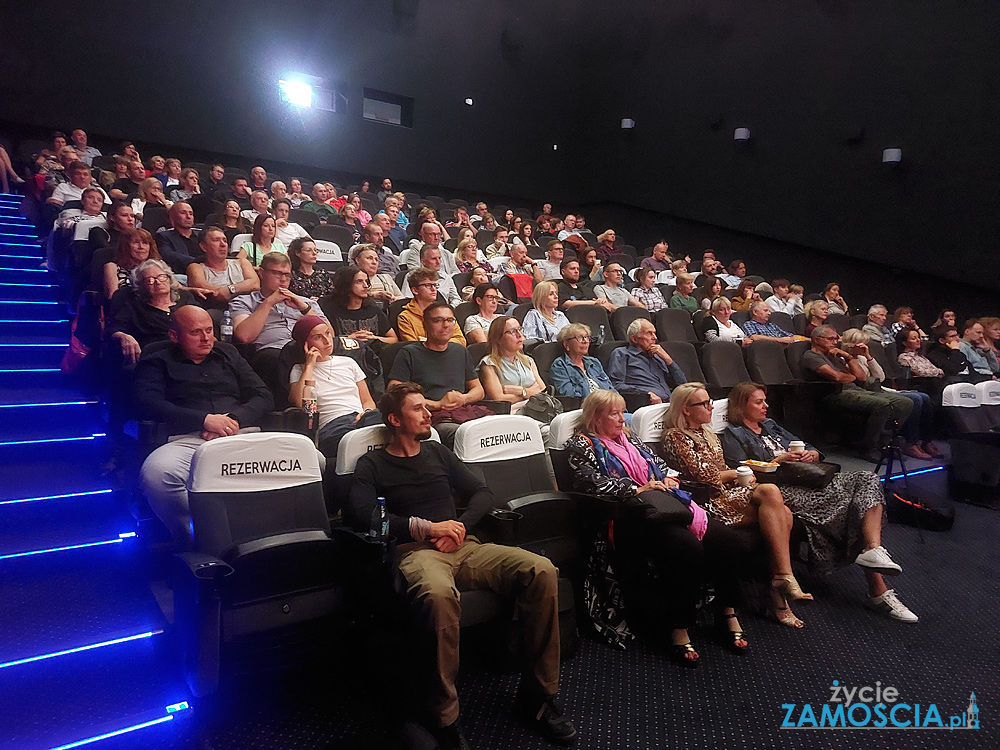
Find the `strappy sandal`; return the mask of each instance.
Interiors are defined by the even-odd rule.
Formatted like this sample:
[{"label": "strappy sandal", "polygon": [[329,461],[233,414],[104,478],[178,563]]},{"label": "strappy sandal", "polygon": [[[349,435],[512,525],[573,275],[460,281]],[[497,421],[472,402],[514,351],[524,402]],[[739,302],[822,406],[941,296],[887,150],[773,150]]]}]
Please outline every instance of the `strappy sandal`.
[{"label": "strappy sandal", "polygon": [[[716,624],[721,644],[732,653],[738,655],[745,655],[749,648],[749,642],[744,632],[740,630],[729,630],[727,623],[728,620],[737,618],[737,614],[735,613],[717,615]],[[737,645],[739,641],[743,641],[746,645],[742,646]]]},{"label": "strappy sandal", "polygon": [[792,573],[785,575],[773,575],[771,584],[772,589],[782,594],[783,596],[793,600],[803,600],[810,601],[814,599],[812,594],[804,592]]},{"label": "strappy sandal", "polygon": [[[798,629],[802,628],[804,624],[791,610],[784,595],[776,590],[772,591],[772,600],[768,607],[768,615],[774,619],[779,623],[786,626]],[[775,597],[779,597],[782,605],[778,606],[774,599]]]},{"label": "strappy sandal", "polygon": [[[700,661],[700,657],[690,641],[683,644],[672,644],[670,648],[671,659],[676,663],[687,668],[694,668],[698,667]],[[688,658],[687,654],[695,654],[695,658]]]}]

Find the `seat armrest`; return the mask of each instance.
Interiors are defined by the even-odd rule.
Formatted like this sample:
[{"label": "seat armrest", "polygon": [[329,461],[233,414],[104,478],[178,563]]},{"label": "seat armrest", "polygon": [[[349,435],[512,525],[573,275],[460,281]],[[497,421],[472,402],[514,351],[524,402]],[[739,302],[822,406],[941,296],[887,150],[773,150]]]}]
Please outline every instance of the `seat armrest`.
[{"label": "seat armrest", "polygon": [[218,581],[232,574],[234,570],[231,566],[215,556],[205,553],[190,551],[179,553],[175,556],[187,569],[195,579],[209,581]]},{"label": "seat armrest", "polygon": [[511,405],[509,402],[496,400],[489,400],[485,399],[478,402],[478,405],[484,406],[499,415],[511,413]]},{"label": "seat armrest", "polygon": [[332,542],[332,538],[327,531],[320,529],[308,529],[272,535],[239,544],[226,551],[226,557],[230,560],[276,547],[297,544],[309,544],[319,542]]}]

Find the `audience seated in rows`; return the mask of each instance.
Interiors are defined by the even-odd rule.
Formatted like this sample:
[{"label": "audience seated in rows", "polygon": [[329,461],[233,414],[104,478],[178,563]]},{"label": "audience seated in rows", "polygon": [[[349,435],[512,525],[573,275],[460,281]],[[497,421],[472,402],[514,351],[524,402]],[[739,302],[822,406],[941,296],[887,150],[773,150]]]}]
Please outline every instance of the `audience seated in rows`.
[{"label": "audience seated in rows", "polygon": [[902,426],[913,411],[913,402],[898,394],[878,389],[878,391],[866,390],[865,385],[868,377],[855,356],[839,347],[840,336],[832,326],[820,325],[813,329],[811,336],[811,348],[803,354],[800,362],[803,378],[808,382],[828,382],[841,384],[842,388],[823,397],[822,404],[829,418],[839,420],[846,414],[856,414],[865,420],[864,433],[859,443],[860,452],[864,457],[877,462],[880,456],[879,448],[883,443],[883,433],[890,418]]}]

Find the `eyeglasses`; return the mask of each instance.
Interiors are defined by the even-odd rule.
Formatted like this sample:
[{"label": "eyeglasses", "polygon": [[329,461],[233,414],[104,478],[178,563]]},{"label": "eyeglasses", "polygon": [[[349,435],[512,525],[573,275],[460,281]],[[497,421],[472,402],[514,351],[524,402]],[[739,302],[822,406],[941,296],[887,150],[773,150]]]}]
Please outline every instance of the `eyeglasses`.
[{"label": "eyeglasses", "polygon": [[688,408],[697,408],[701,407],[708,408],[713,408],[713,403],[711,399],[708,399],[703,401],[688,404]]},{"label": "eyeglasses", "polygon": [[589,343],[594,339],[588,335],[577,335],[579,336],[570,337],[566,340],[574,340],[583,343]]},{"label": "eyeglasses", "polygon": [[505,331],[504,330],[504,334],[508,334],[513,335],[517,337],[523,336],[522,328],[518,327],[519,328],[509,329]]},{"label": "eyeglasses", "polygon": [[622,274],[625,272],[621,269],[605,269],[605,274]]},{"label": "eyeglasses", "polygon": [[289,280],[293,277],[291,272],[282,272],[271,269],[263,269],[267,272],[279,279],[285,279]]},{"label": "eyeglasses", "polygon": [[151,286],[159,282],[168,282],[171,278],[169,274],[162,273],[155,276],[149,277],[143,280],[144,284]]},{"label": "eyeglasses", "polygon": [[841,338],[837,335],[828,335],[830,336],[825,336],[819,337],[824,340],[837,341]]},{"label": "eyeglasses", "polygon": [[414,288],[422,288],[420,287],[426,288],[430,287],[437,288],[437,282],[426,282],[415,285],[414,284]]},{"label": "eyeglasses", "polygon": [[436,324],[446,323],[453,326],[456,322],[456,317],[433,317],[429,319],[429,323]]},{"label": "eyeglasses", "polygon": [[498,301],[499,299],[499,295],[493,294],[486,294],[480,299],[487,300]]}]

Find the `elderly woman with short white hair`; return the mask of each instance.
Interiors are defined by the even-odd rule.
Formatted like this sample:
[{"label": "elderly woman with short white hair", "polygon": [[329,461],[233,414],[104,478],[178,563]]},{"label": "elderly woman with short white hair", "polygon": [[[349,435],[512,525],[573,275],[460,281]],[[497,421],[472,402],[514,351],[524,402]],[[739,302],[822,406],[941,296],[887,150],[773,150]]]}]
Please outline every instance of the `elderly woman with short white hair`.
[{"label": "elderly woman with short white hair", "polygon": [[716,341],[728,341],[747,346],[752,343],[751,339],[745,335],[744,331],[731,320],[733,310],[729,300],[723,296],[719,296],[711,302],[710,314],[706,315],[701,324],[702,335],[707,344]]}]

